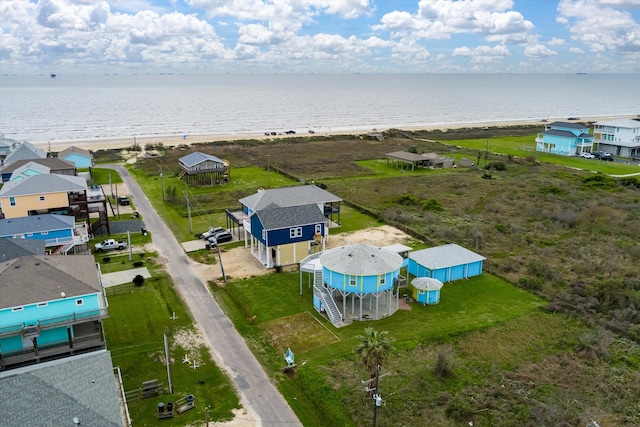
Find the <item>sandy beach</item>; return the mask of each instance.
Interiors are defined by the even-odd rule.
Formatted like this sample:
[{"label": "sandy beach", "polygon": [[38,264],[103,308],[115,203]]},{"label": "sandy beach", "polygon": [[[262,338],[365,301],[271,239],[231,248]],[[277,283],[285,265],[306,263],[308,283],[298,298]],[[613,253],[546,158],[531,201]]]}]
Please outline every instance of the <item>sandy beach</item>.
[{"label": "sandy beach", "polygon": [[[92,139],[82,140],[52,140],[46,143],[35,143],[33,144],[46,151],[58,152],[72,146],[94,151],[109,149],[125,149],[138,144],[143,151],[148,144],[156,144],[161,143],[165,146],[177,146],[183,144],[189,145],[209,142],[238,140],[243,139],[264,139],[309,136],[313,135],[306,131],[290,135],[282,133],[274,136],[262,133],[220,134],[191,134],[157,135],[149,136],[141,135],[118,138]],[[465,128],[526,125],[539,125],[543,131],[545,122],[541,119],[536,120],[460,123],[435,124],[422,126],[396,127],[407,131],[426,130],[443,130]],[[360,134],[374,131],[373,129],[362,129],[334,130],[330,129],[314,129],[314,136]],[[622,118],[638,119],[637,117],[629,116],[618,116],[616,117],[582,117],[578,122],[589,122],[604,121]],[[568,121],[567,118],[548,118],[546,122],[563,121]],[[382,132],[389,129],[377,128],[375,131]]]}]

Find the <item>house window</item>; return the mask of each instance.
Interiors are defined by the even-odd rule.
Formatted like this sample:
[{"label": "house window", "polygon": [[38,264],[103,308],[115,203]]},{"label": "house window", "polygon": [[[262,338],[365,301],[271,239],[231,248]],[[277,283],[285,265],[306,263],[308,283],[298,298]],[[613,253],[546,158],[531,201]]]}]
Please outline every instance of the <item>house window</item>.
[{"label": "house window", "polygon": [[349,285],[354,287],[357,286],[357,276],[350,276],[350,278]]},{"label": "house window", "polygon": [[16,206],[16,202],[15,197],[9,197],[10,206]]},{"label": "house window", "polygon": [[27,237],[33,237],[33,233],[27,233]]},{"label": "house window", "polygon": [[290,238],[297,238],[302,236],[302,227],[292,227],[294,228],[290,228]]},{"label": "house window", "polygon": [[44,235],[48,235],[48,231],[43,231],[39,234]]},{"label": "house window", "polygon": [[48,306],[48,302],[41,302],[43,303],[38,303],[37,306],[38,308],[42,307],[46,307]]},{"label": "house window", "polygon": [[380,275],[379,278],[379,284],[382,286],[386,284],[386,275]]},{"label": "house window", "polygon": [[45,196],[39,196],[39,201],[44,202],[45,200]]},{"label": "house window", "polygon": [[13,309],[12,307],[12,312],[16,312],[23,311],[24,309],[24,307],[14,307]]},{"label": "house window", "polygon": [[322,229],[322,228],[321,224],[316,224],[315,227],[315,234],[320,234]]},{"label": "house window", "polygon": [[76,302],[76,306],[82,306],[84,303],[83,299],[77,299]]}]

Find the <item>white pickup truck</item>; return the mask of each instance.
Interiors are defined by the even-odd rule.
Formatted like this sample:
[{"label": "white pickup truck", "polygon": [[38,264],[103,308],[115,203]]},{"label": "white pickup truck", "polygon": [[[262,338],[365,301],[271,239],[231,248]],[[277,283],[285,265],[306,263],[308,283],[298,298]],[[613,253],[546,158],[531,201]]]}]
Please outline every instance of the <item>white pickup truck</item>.
[{"label": "white pickup truck", "polygon": [[107,239],[100,243],[94,244],[94,252],[102,252],[116,249],[121,250],[127,247],[127,241],[118,241],[114,239]]}]

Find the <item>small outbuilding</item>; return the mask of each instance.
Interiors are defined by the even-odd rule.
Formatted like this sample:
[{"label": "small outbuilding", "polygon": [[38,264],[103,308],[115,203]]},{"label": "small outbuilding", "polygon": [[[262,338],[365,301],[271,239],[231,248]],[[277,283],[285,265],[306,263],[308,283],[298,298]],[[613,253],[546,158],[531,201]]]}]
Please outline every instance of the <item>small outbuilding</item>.
[{"label": "small outbuilding", "polygon": [[431,305],[439,303],[440,299],[440,293],[443,283],[438,279],[427,277],[416,277],[411,282],[411,286],[413,290],[413,299],[417,302],[424,304]]},{"label": "small outbuilding", "polygon": [[443,282],[448,282],[464,278],[475,276],[482,274],[483,262],[486,258],[485,257],[456,244],[449,244],[412,252],[409,255],[408,272],[416,277],[428,277],[435,278]]}]

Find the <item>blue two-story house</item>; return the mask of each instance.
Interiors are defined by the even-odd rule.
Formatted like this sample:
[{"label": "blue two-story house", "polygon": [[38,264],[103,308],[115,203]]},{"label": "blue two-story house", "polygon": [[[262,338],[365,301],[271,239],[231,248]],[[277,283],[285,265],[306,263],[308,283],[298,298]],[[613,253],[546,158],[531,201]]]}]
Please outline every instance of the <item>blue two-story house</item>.
[{"label": "blue two-story house", "polygon": [[593,148],[594,136],[589,133],[589,128],[579,123],[555,122],[545,125],[545,130],[537,134],[536,141],[536,151],[567,156],[581,155],[584,152],[591,152]]},{"label": "blue two-story house", "polygon": [[339,214],[340,198],[314,185],[305,185],[264,190],[240,200],[242,207],[242,226],[245,231],[245,245],[250,246],[252,254],[267,268],[296,264],[313,252],[324,250],[331,217]]},{"label": "blue two-story house", "polygon": [[74,216],[46,214],[6,219],[0,219],[0,238],[10,238],[32,240],[43,240],[47,248],[52,252],[59,248],[69,249],[77,245],[86,244],[89,239],[89,235],[86,223],[82,223],[76,224]]},{"label": "blue two-story house", "polygon": [[105,348],[102,321],[108,314],[108,307],[99,269],[91,255],[59,256],[35,255],[16,258],[0,263],[0,369],[34,363],[88,351]]}]

